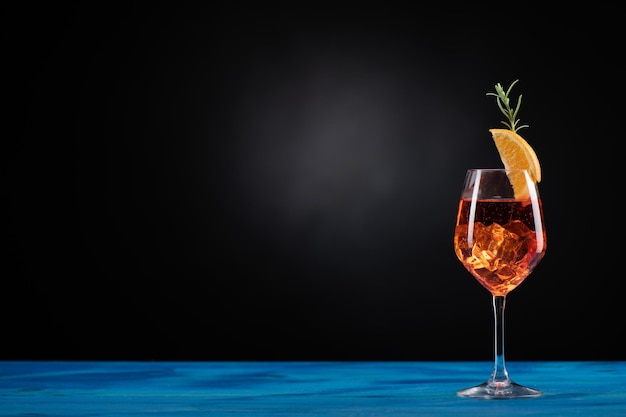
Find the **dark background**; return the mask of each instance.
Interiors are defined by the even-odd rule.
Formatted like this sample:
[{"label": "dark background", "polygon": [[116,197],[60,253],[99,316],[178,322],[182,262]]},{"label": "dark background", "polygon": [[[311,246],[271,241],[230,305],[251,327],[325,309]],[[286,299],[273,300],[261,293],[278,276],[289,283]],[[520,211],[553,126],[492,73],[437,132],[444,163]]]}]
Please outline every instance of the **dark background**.
[{"label": "dark background", "polygon": [[622,70],[614,10],[570,10],[568,17],[527,9],[445,9],[315,6],[260,7],[127,2],[121,7],[105,3],[5,8],[3,32],[5,79],[3,140],[6,261],[3,265],[0,311],[3,320],[0,359],[279,360],[492,360],[492,317],[490,296],[464,269],[452,251],[452,237],[460,188],[466,168],[502,166],[488,129],[503,126],[494,98],[485,96],[497,84],[520,80],[514,91],[524,96],[519,118],[531,126],[522,132],[540,157],[544,179],[540,185],[548,236],[547,255],[527,281],[507,298],[507,359],[512,360],[626,360],[622,298],[624,217],[622,204],[624,169],[618,146],[623,140]]}]

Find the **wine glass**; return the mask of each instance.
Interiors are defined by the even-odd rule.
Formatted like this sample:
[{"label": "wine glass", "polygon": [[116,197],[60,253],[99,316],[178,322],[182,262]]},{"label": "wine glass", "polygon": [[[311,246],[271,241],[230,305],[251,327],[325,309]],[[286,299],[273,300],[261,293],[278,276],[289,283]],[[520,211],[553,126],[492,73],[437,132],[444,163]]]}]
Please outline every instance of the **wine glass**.
[{"label": "wine glass", "polygon": [[506,296],[525,280],[545,254],[546,242],[542,205],[536,183],[527,170],[501,169],[469,169],[466,173],[465,181],[459,205],[454,236],[454,247],[457,257],[478,282],[492,294],[494,321],[494,368],[489,380],[479,385],[457,391],[458,395],[464,397],[490,399],[524,398],[542,396],[542,391],[520,385],[511,380],[505,366],[504,331],[504,317]]}]

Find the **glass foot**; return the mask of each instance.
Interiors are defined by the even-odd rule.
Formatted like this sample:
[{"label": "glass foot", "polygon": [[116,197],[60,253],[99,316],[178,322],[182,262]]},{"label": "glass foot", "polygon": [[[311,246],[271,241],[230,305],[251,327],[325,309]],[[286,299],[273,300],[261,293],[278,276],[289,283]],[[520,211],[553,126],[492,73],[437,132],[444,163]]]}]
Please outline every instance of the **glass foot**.
[{"label": "glass foot", "polygon": [[526,398],[537,397],[543,395],[542,391],[520,385],[511,381],[501,382],[488,381],[477,386],[457,391],[457,395],[468,398],[493,399],[503,399]]}]

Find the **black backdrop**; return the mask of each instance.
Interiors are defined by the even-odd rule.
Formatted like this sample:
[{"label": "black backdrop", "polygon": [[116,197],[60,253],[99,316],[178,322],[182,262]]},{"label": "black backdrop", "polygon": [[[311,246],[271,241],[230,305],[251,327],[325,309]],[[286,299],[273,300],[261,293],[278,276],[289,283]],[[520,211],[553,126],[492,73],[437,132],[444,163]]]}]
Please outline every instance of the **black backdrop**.
[{"label": "black backdrop", "polygon": [[8,8],[3,26],[7,95],[3,126],[6,251],[0,304],[3,326],[0,359],[287,360],[491,360],[491,296],[461,267],[451,248],[458,195],[466,168],[501,166],[488,130],[502,121],[493,99],[484,95],[496,84],[520,80],[515,90],[524,95],[520,118],[531,127],[523,132],[541,159],[544,177],[541,187],[548,231],[548,253],[531,277],[507,298],[507,359],[512,360],[626,360],[621,306],[623,211],[619,203],[624,175],[616,145],[622,140],[621,75],[611,11],[583,11],[568,19],[527,10],[445,11],[393,8],[258,7],[127,2],[122,8],[108,4]]}]

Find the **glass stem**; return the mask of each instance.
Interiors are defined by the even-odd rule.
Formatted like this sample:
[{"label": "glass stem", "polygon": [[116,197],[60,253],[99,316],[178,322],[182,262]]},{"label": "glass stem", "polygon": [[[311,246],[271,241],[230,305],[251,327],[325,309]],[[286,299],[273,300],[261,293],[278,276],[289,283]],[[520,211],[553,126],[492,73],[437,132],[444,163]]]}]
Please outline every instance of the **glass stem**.
[{"label": "glass stem", "polygon": [[494,364],[494,369],[490,379],[490,383],[498,387],[502,387],[510,384],[510,381],[508,373],[506,369],[505,360],[504,335],[504,317],[506,300],[506,296],[493,296],[494,328],[494,351],[495,355]]}]

